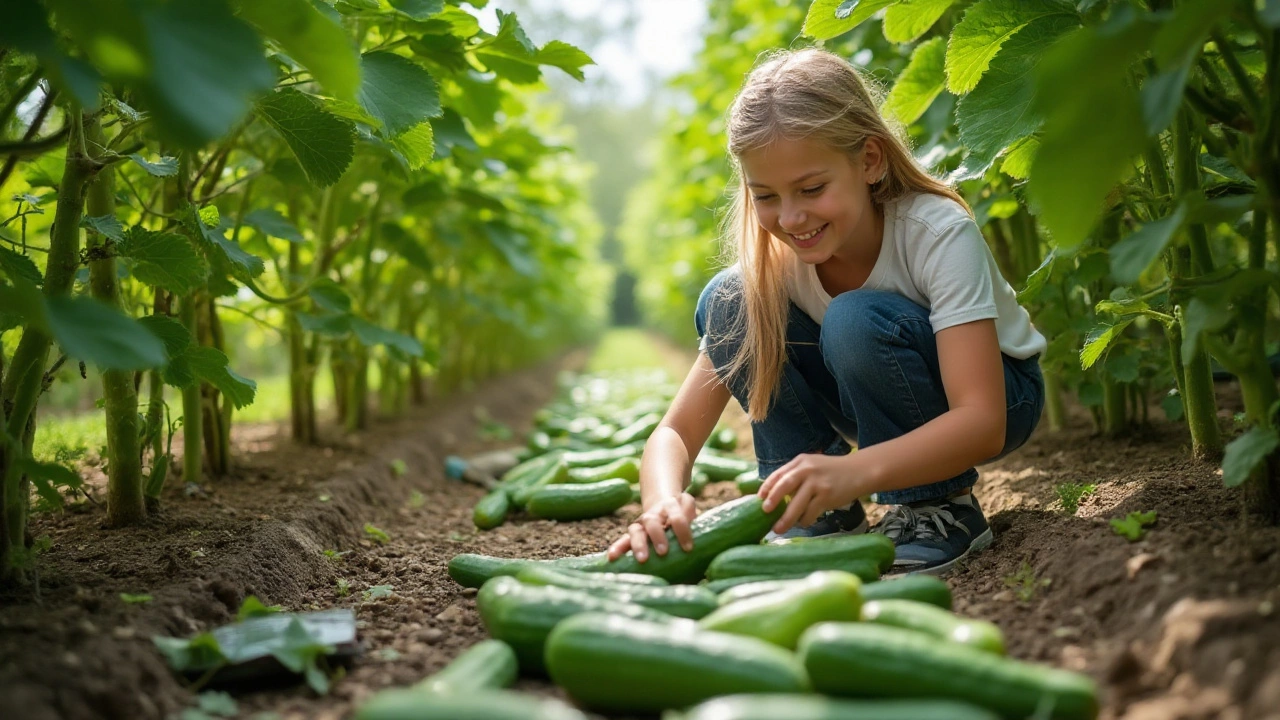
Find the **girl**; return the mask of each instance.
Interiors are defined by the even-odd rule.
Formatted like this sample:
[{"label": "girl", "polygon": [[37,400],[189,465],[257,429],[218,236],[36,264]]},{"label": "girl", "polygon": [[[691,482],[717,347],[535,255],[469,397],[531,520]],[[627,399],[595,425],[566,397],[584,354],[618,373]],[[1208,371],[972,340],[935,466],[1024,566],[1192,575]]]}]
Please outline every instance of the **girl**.
[{"label": "girl", "polygon": [[732,395],[751,418],[765,512],[791,498],[770,537],[809,536],[867,531],[861,496],[893,506],[873,530],[895,540],[895,572],[944,572],[965,556],[990,544],[993,535],[971,490],[978,476],[974,466],[1009,452],[1027,441],[1043,409],[1043,384],[1037,358],[1047,345],[1001,274],[962,197],[916,165],[903,141],[889,128],[857,71],[842,58],[816,48],[776,54],[750,74],[728,113],[729,148],[741,181],[727,222],[738,261],[711,280],[700,297],[694,321],[701,339],[698,359],[644,451],[641,478],[643,513],[609,549],[611,559],[633,550],[637,560],[667,553],[667,527],[685,550],[692,548],[693,498],[684,492],[696,456]]}]

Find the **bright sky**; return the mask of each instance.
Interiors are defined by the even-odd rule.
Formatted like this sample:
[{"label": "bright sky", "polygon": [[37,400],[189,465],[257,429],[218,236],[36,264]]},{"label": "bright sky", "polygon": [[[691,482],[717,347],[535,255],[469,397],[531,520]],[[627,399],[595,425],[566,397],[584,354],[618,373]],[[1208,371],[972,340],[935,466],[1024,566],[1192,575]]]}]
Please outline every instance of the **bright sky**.
[{"label": "bright sky", "polygon": [[[601,74],[618,86],[620,104],[633,104],[644,99],[647,91],[646,73],[656,74],[660,78],[666,78],[688,68],[701,44],[700,28],[706,17],[705,0],[637,0],[632,6],[637,9],[639,20],[632,35],[610,38],[590,53],[598,65],[583,70],[590,77]],[[571,16],[580,18],[599,17],[608,25],[616,25],[626,14],[630,4],[613,0],[533,0],[535,5],[559,8]],[[490,32],[496,30],[497,24],[494,9],[503,6],[501,0],[495,0],[480,14],[482,27]],[[544,43],[551,38],[532,37],[535,42]]]}]

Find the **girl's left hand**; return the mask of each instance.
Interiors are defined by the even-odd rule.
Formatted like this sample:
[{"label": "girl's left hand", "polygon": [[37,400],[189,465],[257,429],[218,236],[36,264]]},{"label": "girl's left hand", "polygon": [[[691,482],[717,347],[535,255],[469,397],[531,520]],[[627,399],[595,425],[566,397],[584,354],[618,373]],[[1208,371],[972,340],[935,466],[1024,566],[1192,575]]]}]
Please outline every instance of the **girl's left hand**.
[{"label": "girl's left hand", "polygon": [[858,470],[853,460],[857,453],[845,456],[832,456],[820,454],[801,454],[770,475],[759,488],[758,495],[764,498],[763,511],[770,512],[787,496],[791,497],[786,510],[772,530],[776,533],[784,533],[794,525],[805,526],[811,525],[823,511],[847,506],[861,496]]}]

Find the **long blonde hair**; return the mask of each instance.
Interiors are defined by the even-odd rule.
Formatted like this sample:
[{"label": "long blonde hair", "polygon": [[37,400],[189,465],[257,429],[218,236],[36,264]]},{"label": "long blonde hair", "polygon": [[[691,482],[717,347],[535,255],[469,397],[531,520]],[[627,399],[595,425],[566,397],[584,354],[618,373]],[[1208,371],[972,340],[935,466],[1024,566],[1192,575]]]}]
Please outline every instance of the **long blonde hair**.
[{"label": "long blonde hair", "polygon": [[856,158],[868,138],[877,138],[888,166],[885,176],[871,187],[871,199],[877,208],[908,193],[921,192],[946,196],[969,210],[962,197],[942,181],[930,175],[915,162],[899,130],[890,126],[877,110],[881,99],[850,63],[831,52],[812,48],[772,53],[750,73],[729,110],[727,122],[728,146],[739,179],[722,233],[726,260],[741,263],[741,287],[723,287],[725,292],[741,292],[746,313],[738,313],[726,336],[745,338],[728,369],[728,377],[747,374],[748,414],[753,421],[762,421],[775,398],[786,358],[785,336],[790,304],[782,272],[789,248],[760,225],[739,159],[745,152],[764,147],[779,138],[820,142]]}]

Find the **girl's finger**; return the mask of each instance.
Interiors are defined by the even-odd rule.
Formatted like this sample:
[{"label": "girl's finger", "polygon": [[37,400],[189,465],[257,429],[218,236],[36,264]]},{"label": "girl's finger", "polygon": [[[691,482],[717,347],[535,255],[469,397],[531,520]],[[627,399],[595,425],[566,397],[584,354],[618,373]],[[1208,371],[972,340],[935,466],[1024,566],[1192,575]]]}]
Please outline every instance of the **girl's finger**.
[{"label": "girl's finger", "polygon": [[798,521],[800,526],[805,527],[812,525],[822,513],[824,509],[821,506],[820,500],[816,497],[812,497],[806,508]]},{"label": "girl's finger", "polygon": [[629,535],[625,535],[613,543],[609,548],[607,552],[607,556],[610,561],[616,560],[626,554],[631,546],[631,539]]},{"label": "girl's finger", "polygon": [[680,513],[675,513],[670,516],[670,526],[680,547],[687,552],[692,549],[693,543],[693,539],[690,526],[690,516],[682,512]]},{"label": "girl's finger", "polygon": [[763,480],[758,492],[761,497],[766,497],[774,485],[781,479],[784,474],[792,468],[798,456],[776,470]]},{"label": "girl's finger", "polygon": [[765,513],[771,512],[789,495],[794,495],[802,480],[798,473],[791,471],[778,470],[770,479],[779,476],[773,486],[765,496],[761,507]]},{"label": "girl's finger", "polygon": [[646,532],[643,525],[639,522],[633,522],[628,528],[630,547],[637,562],[644,563],[648,557],[648,540]]},{"label": "girl's finger", "polygon": [[812,491],[806,486],[802,486],[793,496],[784,513],[774,527],[774,532],[781,534],[791,528],[797,521],[808,506],[812,496]]},{"label": "girl's finger", "polygon": [[651,517],[642,517],[641,519],[648,534],[648,538],[652,540],[654,551],[657,555],[662,556],[666,555],[668,548],[666,533],[666,524],[662,519]]}]

